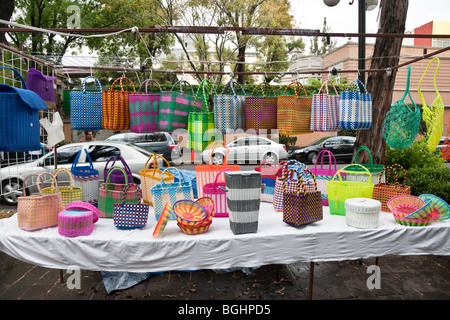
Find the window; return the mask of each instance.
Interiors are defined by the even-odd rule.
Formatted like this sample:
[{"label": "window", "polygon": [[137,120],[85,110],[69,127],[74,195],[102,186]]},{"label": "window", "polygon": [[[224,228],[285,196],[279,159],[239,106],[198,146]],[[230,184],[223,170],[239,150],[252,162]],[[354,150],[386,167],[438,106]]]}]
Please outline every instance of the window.
[{"label": "window", "polygon": [[113,156],[114,156],[118,159],[120,155],[120,151],[118,148],[111,146],[105,146],[98,145],[91,147],[88,151],[90,157],[93,162],[106,162]]},{"label": "window", "polygon": [[[57,151],[57,164],[72,164],[78,152],[81,148],[81,146],[76,146],[78,147],[71,147],[59,148]],[[45,159],[45,166],[53,166],[54,164],[54,155],[53,153]]]}]

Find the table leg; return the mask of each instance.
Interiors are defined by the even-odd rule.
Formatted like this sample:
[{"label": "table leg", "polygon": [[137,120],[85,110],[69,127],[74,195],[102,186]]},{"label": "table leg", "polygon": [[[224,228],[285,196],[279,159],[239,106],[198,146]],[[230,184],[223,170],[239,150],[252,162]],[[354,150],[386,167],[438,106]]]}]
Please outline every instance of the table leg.
[{"label": "table leg", "polygon": [[310,275],[308,291],[308,300],[312,300],[313,291],[313,287],[314,269],[314,262],[310,262]]},{"label": "table leg", "polygon": [[62,269],[58,270],[60,271],[60,283],[63,284],[64,283],[63,274],[63,270]]}]

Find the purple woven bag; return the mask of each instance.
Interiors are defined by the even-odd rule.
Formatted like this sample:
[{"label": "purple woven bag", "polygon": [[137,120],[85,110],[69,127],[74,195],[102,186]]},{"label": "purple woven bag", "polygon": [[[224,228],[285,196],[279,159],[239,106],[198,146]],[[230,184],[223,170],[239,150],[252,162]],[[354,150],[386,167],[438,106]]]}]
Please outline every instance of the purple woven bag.
[{"label": "purple woven bag", "polygon": [[[117,171],[112,171],[110,175],[110,182],[114,184],[126,184],[125,179],[125,178],[122,172],[115,170]],[[105,166],[104,171],[104,181],[106,184],[106,180],[108,175],[109,170],[114,166],[116,161],[116,157],[112,156],[108,161]],[[123,167],[127,175],[128,181],[131,183],[133,180],[133,178],[131,170],[126,162],[121,155],[119,158],[123,165]],[[112,161],[114,162],[108,168],[108,164]]]},{"label": "purple woven bag", "polygon": [[27,73],[26,85],[28,89],[36,93],[42,98],[49,108],[56,108],[55,87],[54,89],[53,81],[56,80],[56,77],[46,76],[42,74],[38,69],[30,68]]}]

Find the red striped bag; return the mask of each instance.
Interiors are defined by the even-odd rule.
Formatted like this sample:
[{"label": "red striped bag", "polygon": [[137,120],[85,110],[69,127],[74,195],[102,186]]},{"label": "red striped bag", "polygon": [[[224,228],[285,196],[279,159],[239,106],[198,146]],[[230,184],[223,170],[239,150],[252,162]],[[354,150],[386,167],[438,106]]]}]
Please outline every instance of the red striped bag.
[{"label": "red striped bag", "polygon": [[[339,131],[339,112],[340,98],[335,87],[331,81],[326,80],[322,85],[318,93],[313,95],[311,113],[311,131]],[[328,83],[330,83],[334,89],[336,95],[330,95],[328,89]],[[324,92],[322,92],[322,88],[325,86]]]}]

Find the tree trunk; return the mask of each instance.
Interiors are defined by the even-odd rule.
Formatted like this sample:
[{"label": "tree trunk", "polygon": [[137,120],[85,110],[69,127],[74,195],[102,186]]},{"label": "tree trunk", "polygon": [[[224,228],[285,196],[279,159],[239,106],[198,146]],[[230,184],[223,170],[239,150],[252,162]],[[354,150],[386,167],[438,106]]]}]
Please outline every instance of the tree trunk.
[{"label": "tree trunk", "polygon": [[[385,148],[385,143],[382,132],[385,116],[392,102],[393,89],[396,77],[397,69],[395,69],[389,78],[387,72],[377,72],[369,73],[366,86],[368,91],[372,96],[373,108],[372,110],[373,126],[371,130],[362,130],[358,132],[355,146],[354,155],[359,146],[366,146],[372,153],[374,164],[380,163],[384,164]],[[378,33],[404,33],[408,6],[408,0],[400,0],[396,1],[382,0],[380,5],[382,6],[380,19],[381,23]],[[376,40],[370,69],[386,69],[398,65],[402,42],[402,38],[380,38]],[[359,163],[369,163],[369,155],[365,152],[361,152],[358,156]]]},{"label": "tree trunk", "polygon": [[[15,1],[13,0],[2,0],[2,8],[0,11],[0,19],[4,20],[9,21],[13,13],[15,5]],[[3,33],[0,33],[0,43],[8,44],[7,40],[6,39],[5,33],[1,32]],[[5,27],[7,26],[2,26]]]}]

